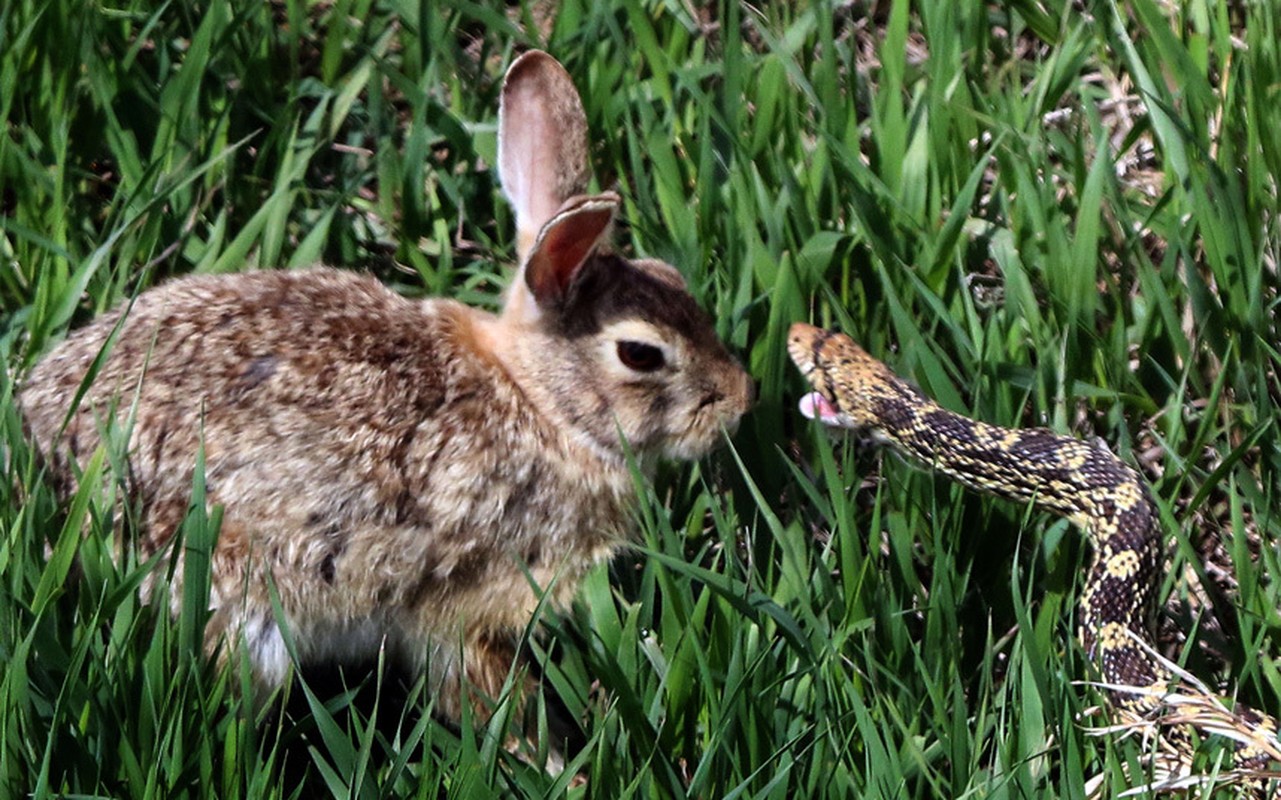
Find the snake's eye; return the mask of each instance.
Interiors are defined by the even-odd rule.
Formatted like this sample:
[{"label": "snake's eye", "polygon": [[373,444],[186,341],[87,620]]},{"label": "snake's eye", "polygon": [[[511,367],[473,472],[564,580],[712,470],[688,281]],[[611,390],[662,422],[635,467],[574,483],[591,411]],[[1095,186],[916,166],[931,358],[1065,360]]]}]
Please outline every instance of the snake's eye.
[{"label": "snake's eye", "polygon": [[617,354],[620,361],[628,368],[638,372],[648,373],[656,371],[665,365],[665,358],[662,350],[658,347],[641,342],[622,340],[617,342]]}]

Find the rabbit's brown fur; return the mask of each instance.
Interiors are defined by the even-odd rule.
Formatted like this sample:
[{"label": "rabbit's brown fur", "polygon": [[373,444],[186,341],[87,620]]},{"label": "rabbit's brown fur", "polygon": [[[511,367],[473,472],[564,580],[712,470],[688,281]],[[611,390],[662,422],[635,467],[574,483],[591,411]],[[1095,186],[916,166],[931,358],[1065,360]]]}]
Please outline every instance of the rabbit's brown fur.
[{"label": "rabbit's brown fur", "polygon": [[[504,165],[524,164],[534,183],[503,184],[521,219],[521,271],[498,317],[448,300],[408,301],[370,278],[327,268],[181,279],[140,295],[124,316],[109,314],[70,337],[35,368],[19,397],[26,422],[60,480],[70,486],[73,461],[94,452],[109,421],[129,430],[128,487],[144,511],[143,550],[154,553],[170,540],[188,505],[197,448],[204,442],[208,503],[225,509],[212,569],[210,644],[223,635],[245,644],[262,686],[277,685],[287,673],[288,661],[268,592],[273,581],[303,661],[339,661],[367,657],[384,643],[414,665],[429,664],[442,713],[458,716],[461,679],[495,694],[511,666],[516,635],[530,620],[543,589],[558,603],[571,596],[585,570],[613,554],[625,538],[633,482],[620,432],[643,466],[658,457],[698,458],[747,410],[753,390],[670,265],[618,258],[603,243],[619,199],[611,194],[581,197],[584,165],[561,165],[573,176],[550,181],[538,171],[586,146],[562,146],[550,156],[504,124]],[[513,64],[504,95],[504,115],[526,121],[548,91],[559,106],[543,126],[582,129],[581,108],[561,67],[537,51]],[[82,379],[105,348],[102,369],[65,426]],[[661,364],[636,364],[635,351]]]}]

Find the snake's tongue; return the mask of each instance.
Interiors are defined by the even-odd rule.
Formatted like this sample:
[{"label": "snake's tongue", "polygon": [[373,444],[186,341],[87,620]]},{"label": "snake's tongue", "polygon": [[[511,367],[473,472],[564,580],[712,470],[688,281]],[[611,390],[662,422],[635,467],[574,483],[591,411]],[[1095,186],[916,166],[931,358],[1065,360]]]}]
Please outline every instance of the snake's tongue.
[{"label": "snake's tongue", "polygon": [[818,392],[810,392],[802,397],[799,404],[799,410],[807,419],[817,419],[821,422],[832,424],[837,424],[839,413],[834,405]]}]

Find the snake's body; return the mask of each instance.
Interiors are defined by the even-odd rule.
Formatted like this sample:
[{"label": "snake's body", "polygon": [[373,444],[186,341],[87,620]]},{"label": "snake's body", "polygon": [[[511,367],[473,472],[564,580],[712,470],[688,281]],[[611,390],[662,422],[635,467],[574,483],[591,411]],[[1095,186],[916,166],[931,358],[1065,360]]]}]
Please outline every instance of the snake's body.
[{"label": "snake's body", "polygon": [[[1132,718],[1152,719],[1164,712],[1164,694],[1173,677],[1149,646],[1157,583],[1161,573],[1162,536],[1157,512],[1141,476],[1104,447],[1039,428],[1007,429],[967,418],[942,408],[889,370],[846,336],[798,323],[789,334],[789,354],[819,395],[806,400],[802,409],[828,424],[868,431],[900,452],[969,487],[1037,507],[1065,517],[1085,531],[1095,552],[1079,607],[1080,638],[1097,665],[1113,705]],[[1257,774],[1277,760],[1276,723],[1268,716],[1246,709],[1228,716],[1238,741],[1234,766],[1259,795],[1266,793]],[[1186,771],[1191,755],[1186,731],[1173,726],[1162,735]],[[1202,727],[1221,730],[1226,724],[1221,716]]]}]

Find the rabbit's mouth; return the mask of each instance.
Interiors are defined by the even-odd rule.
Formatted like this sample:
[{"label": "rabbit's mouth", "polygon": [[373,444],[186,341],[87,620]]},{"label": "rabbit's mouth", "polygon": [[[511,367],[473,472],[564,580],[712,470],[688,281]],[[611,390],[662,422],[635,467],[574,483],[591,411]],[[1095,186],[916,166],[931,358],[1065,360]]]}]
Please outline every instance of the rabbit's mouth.
[{"label": "rabbit's mouth", "polygon": [[725,394],[715,389],[702,397],[690,413],[689,422],[683,431],[667,449],[667,457],[688,460],[703,457],[720,443],[722,434],[730,437],[737,431],[743,412],[734,407]]},{"label": "rabbit's mouth", "polygon": [[701,414],[706,407],[716,404],[724,399],[724,394],[718,391],[714,391],[704,396],[695,409],[695,414]]}]

